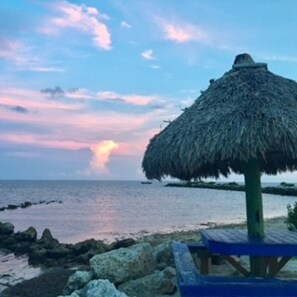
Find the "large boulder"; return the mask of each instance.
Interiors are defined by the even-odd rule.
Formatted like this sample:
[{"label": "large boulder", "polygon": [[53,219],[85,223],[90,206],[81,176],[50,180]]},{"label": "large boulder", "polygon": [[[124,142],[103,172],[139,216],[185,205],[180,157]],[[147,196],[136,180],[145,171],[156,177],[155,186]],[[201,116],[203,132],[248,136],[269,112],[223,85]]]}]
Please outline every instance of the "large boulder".
[{"label": "large boulder", "polygon": [[107,280],[94,280],[90,282],[82,289],[81,294],[82,297],[128,297],[126,294],[117,290],[114,285]]},{"label": "large boulder", "polygon": [[4,223],[0,222],[0,235],[10,235],[14,233],[14,225],[10,223],[6,222],[8,223]]},{"label": "large boulder", "polygon": [[111,251],[95,256],[90,259],[90,264],[94,272],[96,278],[107,279],[116,284],[122,283],[129,280],[138,278],[143,276],[149,274],[155,270],[156,264],[152,251],[152,247],[147,243],[141,243],[130,247]]},{"label": "large boulder", "polygon": [[167,267],[168,266],[174,266],[174,260],[171,247],[172,241],[167,241],[167,242],[157,245],[154,249],[153,254],[158,265],[158,267],[163,268]]},{"label": "large boulder", "polygon": [[70,276],[66,285],[63,291],[64,294],[69,294],[76,290],[83,288],[87,283],[91,281],[93,276],[92,272],[86,271],[76,271],[75,273]]},{"label": "large boulder", "polygon": [[104,280],[100,279],[101,280],[93,280],[88,283],[84,288],[78,291],[73,292],[71,295],[63,296],[59,296],[62,297],[129,297],[124,293],[119,291],[115,288],[114,284],[110,283],[108,280]]},{"label": "large boulder", "polygon": [[158,295],[169,294],[173,294],[176,289],[175,285],[171,279],[173,277],[170,273],[162,271],[157,270],[151,274],[135,280],[131,280],[127,282],[120,285],[118,289],[128,294],[126,295],[137,297],[150,297]]}]

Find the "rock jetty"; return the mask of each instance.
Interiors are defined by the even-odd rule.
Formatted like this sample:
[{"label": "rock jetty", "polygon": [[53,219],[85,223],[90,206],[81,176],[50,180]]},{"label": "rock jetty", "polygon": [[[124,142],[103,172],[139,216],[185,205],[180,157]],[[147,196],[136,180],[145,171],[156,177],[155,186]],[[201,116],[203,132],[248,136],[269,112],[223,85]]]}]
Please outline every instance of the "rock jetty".
[{"label": "rock jetty", "polygon": [[[198,182],[179,182],[169,183],[164,186],[169,187],[177,187],[198,188],[202,188],[222,190],[235,191],[245,191],[245,186],[241,184],[239,184],[235,182],[221,183],[212,182],[196,181]],[[297,196],[297,187],[292,183],[281,182],[279,186],[272,186],[262,187],[262,193],[290,196]]]},{"label": "rock jetty", "polygon": [[0,248],[10,251],[18,255],[27,254],[29,259],[29,264],[36,265],[41,265],[47,267],[61,266],[66,267],[70,267],[89,264],[89,260],[95,255],[103,253],[107,251],[118,249],[122,247],[126,247],[135,244],[135,240],[131,239],[120,240],[108,245],[102,241],[93,239],[86,240],[75,244],[70,244],[60,243],[57,239],[53,237],[49,229],[45,229],[39,239],[35,228],[31,227],[24,231],[14,232],[14,226],[10,223],[6,223],[0,222]]},{"label": "rock jetty", "polygon": [[26,201],[19,204],[9,204],[6,206],[0,207],[0,211],[11,210],[15,210],[19,208],[27,208],[36,205],[44,204],[47,205],[54,203],[57,203],[62,204],[62,201],[60,200],[52,200],[48,201],[42,200],[38,202],[34,202]]}]

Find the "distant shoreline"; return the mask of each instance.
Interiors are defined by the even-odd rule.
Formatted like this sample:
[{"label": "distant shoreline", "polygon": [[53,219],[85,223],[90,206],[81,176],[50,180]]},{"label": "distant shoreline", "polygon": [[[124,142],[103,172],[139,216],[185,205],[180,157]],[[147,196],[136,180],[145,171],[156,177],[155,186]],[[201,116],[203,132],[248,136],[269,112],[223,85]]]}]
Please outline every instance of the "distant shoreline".
[{"label": "distant shoreline", "polygon": [[[198,182],[179,182],[169,183],[164,186],[169,187],[177,187],[198,188],[215,189],[219,190],[238,191],[245,191],[245,185],[242,185],[235,182],[223,183],[196,181]],[[282,182],[279,186],[274,186],[262,187],[262,193],[263,193],[286,196],[296,196],[297,198],[297,188],[295,184]]]}]

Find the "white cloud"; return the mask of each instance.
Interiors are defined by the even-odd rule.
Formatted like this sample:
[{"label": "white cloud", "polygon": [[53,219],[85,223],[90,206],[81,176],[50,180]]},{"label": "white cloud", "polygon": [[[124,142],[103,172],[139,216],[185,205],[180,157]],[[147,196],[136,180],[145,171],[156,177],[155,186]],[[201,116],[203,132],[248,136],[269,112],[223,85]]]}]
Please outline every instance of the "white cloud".
[{"label": "white cloud", "polygon": [[132,26],[128,23],[124,21],[121,22],[121,27],[123,28],[130,29]]},{"label": "white cloud", "polygon": [[87,91],[89,90],[79,88],[78,89],[74,89],[70,90],[69,91],[65,93],[65,97],[73,99],[81,100],[86,99],[91,99],[94,97]]},{"label": "white cloud", "polygon": [[147,95],[127,94],[122,94],[110,91],[99,91],[96,95],[97,98],[101,100],[110,100],[121,101],[125,103],[136,105],[143,105],[141,106],[147,105],[153,101],[159,99],[158,96],[151,95]]},{"label": "white cloud", "polygon": [[57,17],[51,19],[50,23],[46,26],[40,29],[40,32],[46,34],[59,34],[62,29],[71,29],[76,30],[82,33],[87,35],[91,35],[94,44],[97,47],[104,50],[111,50],[111,38],[110,33],[107,26],[100,20],[108,20],[109,18],[107,15],[99,13],[97,9],[93,7],[89,7],[83,4],[79,5],[73,4],[66,1],[61,1],[54,5],[55,10],[61,13],[61,16]]},{"label": "white cloud", "polygon": [[287,55],[263,55],[263,57],[262,58],[269,61],[274,61],[289,62],[293,62],[293,63],[297,62],[297,56]]},{"label": "white cloud", "polygon": [[151,65],[150,67],[154,69],[160,69],[162,67],[159,65]]},{"label": "white cloud", "polygon": [[149,60],[153,60],[155,59],[154,55],[153,50],[149,49],[150,50],[147,50],[141,53],[141,55],[144,59]]}]

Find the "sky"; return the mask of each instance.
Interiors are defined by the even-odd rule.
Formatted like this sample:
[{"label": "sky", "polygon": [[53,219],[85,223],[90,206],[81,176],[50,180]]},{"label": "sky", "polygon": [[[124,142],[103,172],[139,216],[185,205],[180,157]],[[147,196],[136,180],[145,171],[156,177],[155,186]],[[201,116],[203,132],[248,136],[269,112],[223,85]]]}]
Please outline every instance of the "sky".
[{"label": "sky", "polygon": [[[296,80],[297,76],[297,1],[291,0],[234,1],[226,0],[152,0],[148,1],[130,0],[87,0],[83,1],[27,0],[0,0],[0,179],[84,179],[107,180],[140,180],[145,178],[141,168],[141,163],[145,149],[150,139],[181,113],[183,108],[190,106],[209,85],[209,80],[218,78],[231,68],[236,55],[247,52],[258,62],[268,63],[269,71]],[[281,180],[297,180],[297,173],[275,177]]]}]

